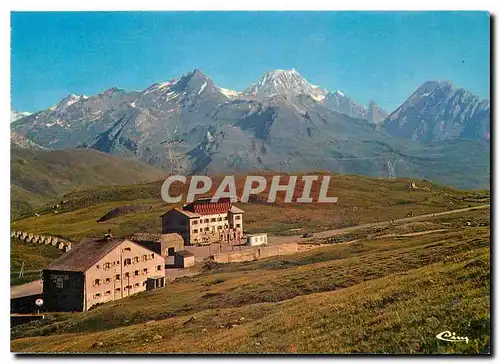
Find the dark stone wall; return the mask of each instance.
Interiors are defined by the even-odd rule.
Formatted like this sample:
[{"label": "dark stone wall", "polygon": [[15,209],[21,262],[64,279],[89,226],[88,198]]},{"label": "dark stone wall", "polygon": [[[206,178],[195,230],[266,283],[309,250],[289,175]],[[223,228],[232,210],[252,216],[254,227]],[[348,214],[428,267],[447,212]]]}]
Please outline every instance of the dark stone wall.
[{"label": "dark stone wall", "polygon": [[44,308],[48,311],[84,311],[84,274],[81,272],[43,270],[43,290]]}]

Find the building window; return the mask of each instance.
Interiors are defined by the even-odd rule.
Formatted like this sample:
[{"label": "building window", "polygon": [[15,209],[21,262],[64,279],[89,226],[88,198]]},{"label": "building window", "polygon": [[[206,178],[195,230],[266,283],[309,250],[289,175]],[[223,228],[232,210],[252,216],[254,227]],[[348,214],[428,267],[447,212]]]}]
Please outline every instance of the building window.
[{"label": "building window", "polygon": [[147,260],[148,256],[147,255],[143,255],[142,260],[145,261]]},{"label": "building window", "polygon": [[154,257],[154,253],[153,254],[152,252],[151,257],[153,260],[155,256]]},{"label": "building window", "polygon": [[136,288],[140,286],[140,284],[138,283],[134,283],[134,287],[136,287]]},{"label": "building window", "polygon": [[118,261],[116,261],[116,265],[119,265],[121,263]]},{"label": "building window", "polygon": [[220,221],[218,222],[222,221],[222,217],[219,217],[217,221]]},{"label": "building window", "polygon": [[193,233],[195,234],[198,233],[198,229],[193,229]]},{"label": "building window", "polygon": [[100,293],[96,293],[96,295],[95,293],[93,297],[96,298],[100,298],[101,296],[101,294]]},{"label": "building window", "polygon": [[109,290],[105,292],[105,295],[111,295],[111,290]]},{"label": "building window", "polygon": [[236,224],[236,227],[239,228],[242,226],[240,224]]},{"label": "building window", "polygon": [[143,281],[143,286],[146,286],[147,285],[147,281]]},{"label": "building window", "polygon": [[129,290],[133,288],[132,287],[131,285],[127,285],[126,288],[127,289]]},{"label": "building window", "polygon": [[134,275],[135,276],[139,276],[139,270],[135,270]]},{"label": "building window", "polygon": [[148,273],[148,269],[146,268],[144,268],[143,271],[144,274],[147,274]]},{"label": "building window", "polygon": [[241,219],[241,215],[236,215],[235,218],[235,220],[240,220]]},{"label": "building window", "polygon": [[115,280],[120,280],[121,277],[120,274],[116,274],[118,275],[115,275]]},{"label": "building window", "polygon": [[175,248],[171,247],[169,248],[168,249],[168,256],[173,256],[175,253]]},{"label": "building window", "polygon": [[226,217],[225,215],[224,220],[227,221],[228,219],[227,215]]},{"label": "building window", "polygon": [[111,278],[106,278],[105,281],[105,283],[110,283],[111,282]]},{"label": "building window", "polygon": [[126,258],[124,261],[124,266],[130,265],[131,264],[131,260],[130,258]]},{"label": "building window", "polygon": [[100,265],[96,265],[96,268],[99,269],[101,268]]},{"label": "building window", "polygon": [[101,281],[100,279],[95,279],[94,282],[94,286],[99,286]]},{"label": "building window", "polygon": [[158,270],[156,271],[161,271],[162,268],[161,265],[157,265],[156,269]]},{"label": "building window", "polygon": [[209,222],[209,219],[205,219],[204,222],[207,223]]},{"label": "building window", "polygon": [[131,248],[130,247],[126,247],[125,249],[124,247],[124,251],[126,251],[130,252],[131,250]]},{"label": "building window", "polygon": [[121,288],[119,287],[115,289],[115,292],[120,292],[121,290]]},{"label": "building window", "polygon": [[215,222],[216,220],[216,218],[211,218],[211,222]]},{"label": "building window", "polygon": [[209,227],[205,227],[204,231],[205,229],[205,231],[209,231]]},{"label": "building window", "polygon": [[130,275],[129,272],[126,272],[124,275],[125,278],[129,278]]},{"label": "building window", "polygon": [[193,225],[197,225],[198,224],[198,220],[193,220]]},{"label": "building window", "polygon": [[139,261],[139,257],[134,257],[133,262],[134,263],[138,263]]}]

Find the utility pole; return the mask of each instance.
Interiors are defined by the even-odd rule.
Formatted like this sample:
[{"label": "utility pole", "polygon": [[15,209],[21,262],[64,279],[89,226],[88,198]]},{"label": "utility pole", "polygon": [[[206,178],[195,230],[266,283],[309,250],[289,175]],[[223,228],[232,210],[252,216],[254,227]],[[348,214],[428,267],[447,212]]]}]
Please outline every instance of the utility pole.
[{"label": "utility pole", "polygon": [[395,179],[396,177],[396,172],[395,168],[396,166],[396,162],[393,158],[387,160],[388,174],[389,179]]}]

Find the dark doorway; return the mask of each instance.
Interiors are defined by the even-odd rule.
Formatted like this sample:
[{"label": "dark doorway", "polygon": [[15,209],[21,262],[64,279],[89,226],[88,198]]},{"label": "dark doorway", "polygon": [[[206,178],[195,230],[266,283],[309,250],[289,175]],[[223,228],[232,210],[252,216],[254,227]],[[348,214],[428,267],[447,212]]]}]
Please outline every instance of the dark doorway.
[{"label": "dark doorway", "polygon": [[171,247],[172,248],[168,248],[168,256],[173,256],[175,253],[175,248]]}]

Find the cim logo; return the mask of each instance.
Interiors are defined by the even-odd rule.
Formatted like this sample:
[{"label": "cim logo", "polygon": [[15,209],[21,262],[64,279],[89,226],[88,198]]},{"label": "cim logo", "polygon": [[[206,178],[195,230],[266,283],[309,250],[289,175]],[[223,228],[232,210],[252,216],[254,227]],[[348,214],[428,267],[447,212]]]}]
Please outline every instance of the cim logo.
[{"label": "cim logo", "polygon": [[[339,198],[327,196],[331,177],[327,175],[323,176],[312,175],[302,176],[288,176],[288,183],[280,183],[281,175],[273,176],[268,193],[267,202],[272,203],[276,201],[277,192],[284,192],[285,196],[284,203],[336,203]],[[196,196],[206,194],[212,189],[213,183],[212,179],[208,176],[191,176],[188,190],[186,198],[186,203],[190,203],[196,200]],[[265,191],[268,183],[266,178],[262,176],[246,176],[242,193],[237,202],[247,203],[251,195],[256,195]],[[211,198],[211,202],[216,202],[222,198],[230,198],[233,203],[237,194],[235,176],[225,176],[217,188],[217,190]],[[170,187],[175,182],[187,183],[187,176],[175,175],[167,178],[164,182],[161,188],[161,195],[163,200],[168,203],[178,203],[182,201],[183,195],[175,196],[170,196]],[[313,183],[321,181],[318,195],[315,200],[311,195]],[[300,189],[302,192],[299,197],[292,201],[296,190],[298,180],[301,184]]]},{"label": "cim logo", "polygon": [[469,342],[469,338],[465,336],[466,337],[457,336],[455,332],[445,331],[442,332],[436,335],[436,338],[443,341],[454,342],[464,342],[468,343]]}]

